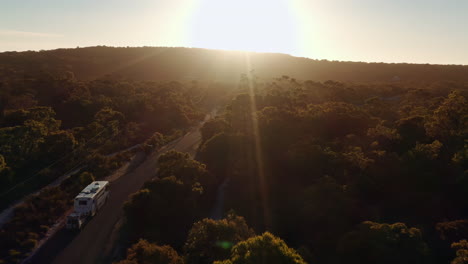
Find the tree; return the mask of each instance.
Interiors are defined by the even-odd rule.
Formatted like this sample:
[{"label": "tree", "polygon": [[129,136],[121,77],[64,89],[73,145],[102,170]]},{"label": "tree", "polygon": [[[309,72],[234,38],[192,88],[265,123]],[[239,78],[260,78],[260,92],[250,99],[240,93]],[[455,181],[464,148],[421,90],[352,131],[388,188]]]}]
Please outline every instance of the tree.
[{"label": "tree", "polygon": [[105,125],[109,123],[110,122],[112,122],[117,121],[119,125],[120,124],[125,120],[125,118],[123,114],[110,108],[104,108],[95,114],[95,120],[103,125]]},{"label": "tree", "polygon": [[191,225],[194,221],[199,210],[198,205],[199,198],[202,192],[200,187],[185,184],[173,176],[157,179],[145,183],[143,189],[131,195],[130,199],[125,203],[124,208],[127,224],[130,230],[131,238],[143,238],[152,240],[162,244],[169,244],[175,246],[181,246]]},{"label": "tree", "polygon": [[158,159],[159,168],[158,172],[158,176],[162,178],[174,176],[185,184],[193,185],[199,183],[204,187],[208,187],[213,186],[214,180],[207,170],[206,165],[197,161],[192,159],[188,153],[179,152],[172,150],[161,155]]},{"label": "tree", "polygon": [[468,237],[468,220],[454,220],[456,221],[451,221],[441,222],[436,224],[436,230],[441,240],[447,241],[451,243],[461,240],[465,237]]},{"label": "tree", "polygon": [[151,243],[141,238],[138,242],[131,246],[127,251],[127,258],[115,264],[184,264],[183,260],[173,248],[167,245],[161,246]]},{"label": "tree", "polygon": [[25,160],[38,157],[39,148],[43,142],[48,133],[48,129],[44,124],[34,120],[27,120],[22,126],[8,127],[0,129],[0,153],[2,153],[9,164],[15,164],[15,166],[21,166]]},{"label": "tree", "polygon": [[56,160],[69,154],[75,149],[78,144],[74,136],[70,131],[60,131],[54,132],[45,137],[44,141],[41,145],[41,153],[48,153],[41,158],[48,162]]},{"label": "tree", "polygon": [[79,181],[80,185],[83,188],[88,185],[94,181],[95,181],[94,175],[92,173],[88,172],[84,172],[80,174]]},{"label": "tree", "polygon": [[260,263],[279,264],[304,264],[306,263],[298,253],[293,249],[288,247],[284,241],[268,232],[266,232],[259,236],[253,237],[239,243],[232,248],[230,259],[223,261],[217,261],[213,264],[256,264]]},{"label": "tree", "polygon": [[293,198],[292,204],[286,204],[285,212],[281,214],[284,218],[282,222],[283,227],[285,227],[284,232],[290,232],[287,227],[293,225],[301,227],[301,233],[296,232],[289,234],[288,238],[292,238],[302,244],[308,245],[312,248],[325,252],[332,251],[335,249],[336,242],[345,232],[351,228],[356,220],[353,214],[358,210],[352,197],[346,187],[336,182],[337,181],[328,175],[317,180],[316,183],[306,188]]},{"label": "tree", "polygon": [[378,124],[377,126],[368,130],[367,135],[373,139],[377,140],[380,146],[391,147],[400,141],[401,136],[398,133],[396,129],[389,128],[381,124]]},{"label": "tree", "polygon": [[58,130],[61,124],[61,121],[55,119],[56,112],[50,107],[39,106],[41,107],[35,107],[27,109],[21,109],[9,112],[5,117],[5,126],[15,126],[22,125],[29,120],[33,120],[41,123],[45,125],[50,133]]},{"label": "tree", "polygon": [[3,156],[3,155],[0,154],[0,184],[3,186],[10,186],[11,183],[13,179],[13,171],[8,166]]},{"label": "tree", "polygon": [[229,165],[229,156],[232,155],[233,150],[230,147],[233,140],[233,136],[230,136],[225,133],[219,133],[208,139],[200,148],[199,153],[200,159],[208,165],[211,171],[218,175],[223,175]]},{"label": "tree", "polygon": [[273,147],[269,151],[275,152],[279,149],[287,148],[292,142],[301,132],[301,120],[297,113],[289,110],[269,106],[264,108],[258,113],[258,117],[260,126],[260,130],[262,134],[263,141],[267,143],[265,147],[269,146]]},{"label": "tree", "polygon": [[144,142],[144,147],[145,151],[149,151],[154,149],[156,150],[160,148],[165,142],[164,136],[160,133],[159,132],[155,132],[151,137]]},{"label": "tree", "polygon": [[236,96],[236,98],[232,100],[231,104],[227,107],[227,111],[226,120],[231,126],[233,131],[247,134],[252,132],[252,116],[253,114],[251,110],[251,99],[249,94],[245,93]]},{"label": "tree", "polygon": [[410,155],[417,159],[418,158],[429,160],[434,160],[438,158],[439,156],[440,151],[443,145],[440,141],[436,140],[429,144],[417,144],[414,149],[410,151]]},{"label": "tree", "polygon": [[7,168],[7,163],[6,163],[4,158],[3,155],[0,154],[0,172]]},{"label": "tree", "polygon": [[429,122],[426,125],[426,130],[429,135],[435,138],[445,140],[446,142],[466,138],[468,135],[468,102],[464,96],[458,91],[452,91],[439,107],[435,110],[433,115]]},{"label": "tree", "polygon": [[348,134],[352,134],[361,135],[366,133],[368,128],[373,126],[375,122],[369,115],[360,108],[354,105],[341,102],[327,102],[319,105],[311,104],[307,105],[307,111],[303,113],[307,125],[304,129],[308,131],[312,131],[313,134],[324,139],[331,139],[344,136]]},{"label": "tree", "polygon": [[446,178],[439,170],[445,167],[441,166],[445,161],[442,159],[443,149],[443,145],[440,141],[436,140],[429,144],[422,144],[418,143],[415,147],[403,155],[403,165],[405,168],[405,173],[409,176],[406,182],[410,189],[415,190],[429,190],[430,195],[433,196],[435,191],[438,190]]},{"label": "tree", "polygon": [[454,243],[450,246],[454,249],[456,249],[456,258],[450,263],[453,264],[468,264],[468,241],[466,240],[461,240],[461,241]]},{"label": "tree", "polygon": [[229,126],[227,122],[223,119],[219,118],[215,118],[208,121],[204,124],[200,130],[202,137],[202,142],[204,142],[211,138],[215,135],[219,133],[224,132],[228,127]]},{"label": "tree", "polygon": [[421,142],[425,141],[426,137],[426,132],[424,126],[424,116],[412,116],[410,117],[402,118],[396,122],[398,132],[401,136],[403,143],[405,147],[409,147],[414,145],[414,143],[418,141]]},{"label": "tree", "polygon": [[367,221],[359,225],[357,229],[348,233],[343,236],[338,245],[337,252],[342,262],[353,264],[381,263],[386,264],[403,263],[414,264],[419,263],[423,264],[432,262],[430,260],[428,247],[423,240],[421,231],[416,228],[408,228],[405,224],[401,223],[388,224],[384,223],[383,224]]},{"label": "tree", "polygon": [[233,214],[229,214],[225,219],[215,220],[206,218],[198,222],[194,223],[190,231],[186,242],[184,248],[187,253],[187,263],[191,263],[195,264],[200,263],[211,263],[216,260],[223,260],[228,258],[232,247],[239,242],[254,236],[254,231],[247,226],[244,218]]},{"label": "tree", "polygon": [[102,108],[95,116],[95,121],[101,125],[102,127],[106,127],[111,129],[113,135],[117,134],[122,127],[123,127],[125,119],[125,116],[121,113],[117,111],[115,111],[110,108]]}]

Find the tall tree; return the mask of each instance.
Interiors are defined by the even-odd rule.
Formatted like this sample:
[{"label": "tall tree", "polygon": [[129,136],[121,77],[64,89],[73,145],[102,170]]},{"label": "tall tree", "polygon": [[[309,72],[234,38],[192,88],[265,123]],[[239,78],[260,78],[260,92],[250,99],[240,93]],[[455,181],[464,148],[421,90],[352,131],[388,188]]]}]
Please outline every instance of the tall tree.
[{"label": "tall tree", "polygon": [[187,259],[187,263],[195,264],[202,263],[211,263],[216,260],[223,260],[228,258],[232,247],[239,242],[254,236],[253,230],[248,227],[243,217],[237,216],[231,213],[224,219],[219,220],[207,219],[207,218],[195,223],[190,231],[186,242],[184,248],[186,252]]},{"label": "tall tree", "polygon": [[232,248],[230,259],[223,261],[217,261],[213,264],[256,264],[260,263],[279,264],[304,264],[306,263],[298,253],[293,249],[287,246],[287,245],[284,241],[268,232],[267,232],[259,236],[253,237],[239,243]]},{"label": "tall tree", "polygon": [[151,243],[146,240],[141,239],[127,250],[127,255],[126,259],[116,263],[117,264],[182,264],[185,262],[183,260],[173,248],[167,245],[163,246],[159,246],[155,244]]},{"label": "tall tree", "polygon": [[428,246],[424,241],[420,230],[416,228],[408,228],[404,223],[387,224],[383,224],[367,221],[360,224],[356,230],[350,232],[343,236],[338,246],[338,254],[342,262],[353,264],[382,263],[387,264],[395,263],[422,264],[431,263]]}]

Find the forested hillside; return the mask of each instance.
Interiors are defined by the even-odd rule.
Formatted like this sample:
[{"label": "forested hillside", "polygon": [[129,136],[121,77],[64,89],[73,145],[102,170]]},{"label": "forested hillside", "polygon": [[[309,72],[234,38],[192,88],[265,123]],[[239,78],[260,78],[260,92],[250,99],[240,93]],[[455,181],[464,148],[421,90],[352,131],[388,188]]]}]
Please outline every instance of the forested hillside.
[{"label": "forested hillside", "polygon": [[201,121],[214,102],[221,94],[215,89],[221,87],[226,91],[230,89],[222,85],[214,86],[206,83],[169,81],[163,82],[116,80],[111,79],[77,80],[70,71],[66,76],[32,72],[26,76],[13,75],[1,79],[0,152],[0,206],[2,210],[16,201],[69,174],[71,175],[52,187],[47,187],[39,193],[28,197],[14,209],[12,218],[0,229],[0,258],[12,264],[22,260],[54,224],[73,205],[73,199],[79,191],[95,179],[103,179],[127,162],[138,151],[150,152],[179,137],[191,126]]},{"label": "forested hillside", "polygon": [[22,76],[32,73],[41,72],[48,72],[57,75],[66,75],[68,71],[73,72],[77,79],[94,79],[109,75],[115,78],[142,80],[203,80],[232,81],[237,82],[240,74],[245,73],[247,68],[255,69],[257,75],[262,78],[275,78],[279,76],[286,75],[302,80],[324,81],[328,80],[362,82],[388,81],[421,82],[446,81],[468,81],[468,66],[456,66],[420,64],[396,64],[326,61],[295,57],[283,54],[259,53],[248,53],[248,61],[245,52],[211,50],[190,48],[145,47],[137,48],[117,48],[101,46],[97,47],[70,49],[63,49],[35,52],[10,52],[0,53],[0,76],[7,78],[16,75]]},{"label": "forested hillside", "polygon": [[[174,130],[186,128],[192,123],[203,118],[200,105],[195,106],[193,102],[202,101],[208,92],[195,84],[186,84],[175,82],[156,83],[152,82],[102,80],[81,81],[71,78],[57,78],[51,75],[43,75],[3,82],[2,91],[4,101],[1,122],[3,127],[0,131],[1,153],[9,172],[7,177],[3,177],[1,189],[5,190],[26,176],[72,152],[73,157],[55,166],[69,168],[74,159],[82,159],[84,154],[99,148],[99,153],[108,154],[142,142],[154,133],[171,134]],[[55,174],[55,167],[48,169],[47,174]],[[43,175],[48,178],[54,176]]]},{"label": "forested hillside", "polygon": [[[160,159],[169,166],[130,199],[125,208],[130,241],[137,242],[139,238],[145,239],[132,246],[127,253],[127,260],[120,262],[144,261],[156,245],[171,245],[187,263],[279,263],[459,263],[466,259],[468,206],[466,198],[468,170],[468,83],[434,83],[427,85],[385,83],[375,84],[357,84],[332,81],[320,82],[295,80],[285,76],[268,82],[250,74],[240,78],[237,93],[216,118],[209,121],[202,128],[202,140],[197,161],[191,161],[183,154],[172,153]],[[218,206],[221,199],[226,219],[215,220],[203,219],[214,214],[209,210]],[[149,204],[158,212],[148,212],[144,207]],[[217,182],[217,196],[212,182],[213,176]],[[248,232],[247,223],[253,230]]]},{"label": "forested hillside", "polygon": [[[468,205],[464,197],[467,189],[468,84],[452,84],[423,87],[388,84],[374,85],[356,85],[330,81],[324,83],[296,81],[286,78],[270,83],[258,83],[250,80],[254,93],[249,92],[249,81],[240,87],[240,93],[225,109],[224,115],[205,125],[204,143],[200,149],[200,160],[206,164],[207,168],[223,179],[229,179],[229,186],[226,190],[226,208],[233,208],[258,230],[267,229],[282,237],[292,246],[311,252],[309,262],[314,263],[446,263],[456,255],[450,244],[466,238],[466,223]],[[253,116],[250,111],[254,102],[257,107]],[[261,213],[265,202],[268,206],[268,211]]]},{"label": "forested hillside", "polygon": [[[71,208],[74,196],[91,181],[105,178],[138,153],[156,153],[158,168],[140,190],[129,197],[123,207],[123,221],[111,260],[118,264],[143,263],[237,263],[318,263],[322,264],[355,263],[466,263],[468,248],[468,66],[366,63],[320,61],[279,54],[246,53],[184,48],[126,48],[93,47],[35,52],[0,52],[0,195],[2,208],[54,181],[68,172],[79,169],[78,173],[54,187],[48,187],[15,208],[13,217],[0,229],[0,263],[18,263],[27,256],[58,218]],[[215,108],[218,115],[202,124],[200,143],[195,157],[177,151],[159,152],[161,146],[184,136],[190,127],[201,122]]]}]

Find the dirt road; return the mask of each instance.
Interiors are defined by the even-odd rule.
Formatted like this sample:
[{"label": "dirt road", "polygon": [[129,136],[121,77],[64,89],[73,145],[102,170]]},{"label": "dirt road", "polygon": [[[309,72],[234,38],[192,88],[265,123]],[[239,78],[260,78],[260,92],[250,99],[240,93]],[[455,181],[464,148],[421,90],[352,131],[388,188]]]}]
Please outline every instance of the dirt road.
[{"label": "dirt road", "polygon": [[120,177],[111,183],[111,195],[108,201],[98,213],[95,217],[91,219],[80,233],[76,234],[72,234],[64,229],[60,231],[44,245],[38,253],[31,259],[31,263],[56,263],[60,264],[65,263],[69,264],[82,263],[90,264],[95,263],[102,263],[106,254],[113,243],[115,238],[112,234],[115,227],[123,217],[123,205],[130,195],[140,189],[145,181],[149,180],[156,175],[157,165],[157,159],[159,155],[167,151],[172,150],[189,153],[193,156],[201,140],[201,136],[199,129],[202,124],[200,124],[180,139],[163,147],[159,152],[151,155],[139,166],[132,171]]}]

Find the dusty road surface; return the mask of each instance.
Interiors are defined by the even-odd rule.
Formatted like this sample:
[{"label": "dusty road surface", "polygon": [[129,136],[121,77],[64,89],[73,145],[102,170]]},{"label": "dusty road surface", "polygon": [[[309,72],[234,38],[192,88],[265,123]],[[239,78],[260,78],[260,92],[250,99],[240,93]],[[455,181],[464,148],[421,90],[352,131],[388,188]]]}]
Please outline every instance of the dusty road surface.
[{"label": "dusty road surface", "polygon": [[30,261],[32,263],[44,263],[73,264],[84,263],[89,264],[98,263],[102,263],[106,254],[113,243],[115,238],[113,234],[114,228],[121,219],[123,215],[123,205],[130,195],[140,189],[144,182],[155,176],[157,165],[157,159],[159,155],[167,151],[172,150],[189,153],[193,156],[201,140],[201,136],[199,129],[202,125],[201,123],[180,139],[167,145],[158,152],[151,155],[139,166],[132,171],[120,177],[111,183],[111,193],[109,199],[96,216],[89,221],[81,232],[76,234],[72,234],[67,230],[64,229],[60,231],[44,245]]}]

